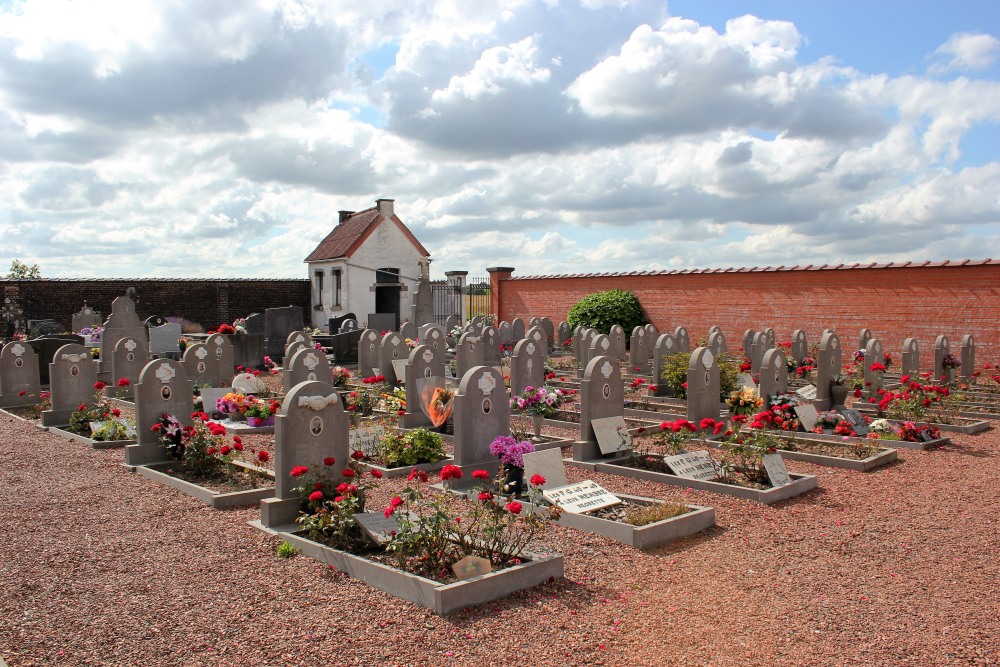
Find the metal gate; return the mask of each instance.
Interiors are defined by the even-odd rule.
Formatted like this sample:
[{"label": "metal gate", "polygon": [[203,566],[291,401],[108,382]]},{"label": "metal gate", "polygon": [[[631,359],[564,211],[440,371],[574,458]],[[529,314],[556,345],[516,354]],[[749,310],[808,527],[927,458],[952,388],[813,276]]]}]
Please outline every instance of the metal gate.
[{"label": "metal gate", "polygon": [[454,315],[460,319],[462,318],[463,296],[460,282],[456,281],[443,280],[431,282],[431,287],[435,321],[439,325],[444,326],[447,318]]},{"label": "metal gate", "polygon": [[489,277],[477,277],[473,278],[469,278],[466,287],[466,316],[468,320],[478,316],[490,314],[490,282]]}]

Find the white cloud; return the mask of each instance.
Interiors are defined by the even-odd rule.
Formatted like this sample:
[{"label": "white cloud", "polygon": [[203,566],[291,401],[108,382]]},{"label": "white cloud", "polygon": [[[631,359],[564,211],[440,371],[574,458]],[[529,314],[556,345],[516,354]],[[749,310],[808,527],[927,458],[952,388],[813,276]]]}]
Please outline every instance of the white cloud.
[{"label": "white cloud", "polygon": [[943,57],[941,62],[936,62],[929,68],[932,73],[943,73],[956,70],[978,70],[990,67],[1000,56],[1000,40],[990,34],[962,32],[952,35],[947,42],[943,44],[935,50],[934,55]]}]

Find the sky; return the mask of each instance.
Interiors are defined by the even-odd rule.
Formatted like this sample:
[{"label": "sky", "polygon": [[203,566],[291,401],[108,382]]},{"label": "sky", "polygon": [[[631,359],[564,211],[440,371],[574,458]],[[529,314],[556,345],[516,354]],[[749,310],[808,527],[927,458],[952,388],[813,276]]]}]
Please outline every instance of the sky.
[{"label": "sky", "polygon": [[836,3],[795,0],[409,0],[3,0],[0,5],[0,271],[15,258],[39,266],[44,277],[307,277],[303,260],[337,222],[337,211],[369,208],[377,198],[395,198],[395,210],[431,254],[434,278],[454,269],[482,276],[488,266],[514,266],[514,275],[985,258],[1000,254],[1000,4],[994,0],[840,0]]}]

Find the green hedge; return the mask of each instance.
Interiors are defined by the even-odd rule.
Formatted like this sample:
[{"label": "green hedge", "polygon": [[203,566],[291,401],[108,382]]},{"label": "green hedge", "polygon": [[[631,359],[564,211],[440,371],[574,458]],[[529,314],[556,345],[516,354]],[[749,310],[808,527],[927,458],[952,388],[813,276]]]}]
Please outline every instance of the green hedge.
[{"label": "green hedge", "polygon": [[620,324],[628,336],[635,326],[642,326],[648,323],[638,299],[634,293],[614,289],[603,292],[589,294],[571,307],[568,312],[567,321],[572,330],[579,326],[590,327],[606,335],[614,324]]}]

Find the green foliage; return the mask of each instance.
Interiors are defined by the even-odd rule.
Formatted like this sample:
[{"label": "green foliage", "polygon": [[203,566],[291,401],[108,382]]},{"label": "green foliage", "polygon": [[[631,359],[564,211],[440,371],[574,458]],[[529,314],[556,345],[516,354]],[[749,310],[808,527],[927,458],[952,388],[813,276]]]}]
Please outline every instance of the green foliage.
[{"label": "green foliage", "polygon": [[648,321],[635,294],[616,289],[587,295],[568,310],[567,321],[572,330],[579,326],[590,327],[602,333],[608,333],[614,324],[620,324],[628,335],[634,327],[645,325]]},{"label": "green foliage", "polygon": [[22,262],[18,259],[14,259],[11,264],[10,269],[6,277],[9,279],[36,279],[41,278],[40,266],[36,264],[30,266]]},{"label": "green foliage", "polygon": [[[682,352],[666,356],[659,381],[664,383],[680,398],[686,398],[686,391],[683,385],[687,382],[687,374],[691,353],[687,352]],[[720,401],[725,400],[731,392],[738,388],[739,366],[733,357],[727,354],[721,354],[717,359],[720,376]]]},{"label": "green foliage", "polygon": [[403,432],[393,431],[388,433],[380,446],[380,455],[387,467],[401,467],[433,462],[444,458],[445,452],[441,436],[437,433],[421,428]]},{"label": "green foliage", "polygon": [[300,550],[295,547],[287,541],[283,541],[276,549],[276,554],[279,558],[286,559],[290,558],[299,553]]}]

